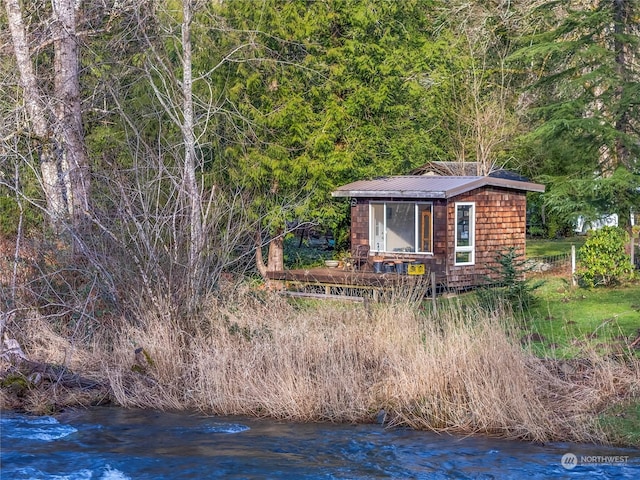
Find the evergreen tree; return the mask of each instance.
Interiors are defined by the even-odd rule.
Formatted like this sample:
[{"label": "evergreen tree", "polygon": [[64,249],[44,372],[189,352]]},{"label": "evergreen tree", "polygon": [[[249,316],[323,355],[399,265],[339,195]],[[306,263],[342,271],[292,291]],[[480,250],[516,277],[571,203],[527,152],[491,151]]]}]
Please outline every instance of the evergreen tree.
[{"label": "evergreen tree", "polygon": [[[357,179],[407,172],[427,159],[443,155],[442,138],[436,100],[440,79],[445,77],[447,42],[430,38],[433,2],[429,0],[402,2],[347,0],[330,2],[265,1],[257,9],[255,2],[244,0],[223,2],[221,13],[233,34],[227,33],[217,41],[251,45],[243,51],[243,62],[227,65],[226,98],[241,115],[243,137],[226,143],[224,154],[228,174],[247,187],[258,191],[259,200],[253,207],[262,207],[272,236],[278,238],[287,219],[317,222],[332,228],[344,226],[348,218],[347,206],[331,201],[329,192],[338,185]],[[276,263],[282,258],[277,255],[273,258]]]},{"label": "evergreen tree", "polygon": [[637,189],[640,184],[640,73],[637,54],[640,41],[640,10],[637,0],[585,1],[544,1],[531,12],[529,23],[535,30],[521,39],[523,46],[512,58],[514,65],[519,65],[531,90],[523,99],[531,104],[529,110],[533,130],[524,139],[528,153],[536,158],[529,172],[548,185],[545,203],[549,211],[566,220],[582,215],[591,219],[606,213],[619,213],[623,223],[629,218],[629,210],[640,203]]}]

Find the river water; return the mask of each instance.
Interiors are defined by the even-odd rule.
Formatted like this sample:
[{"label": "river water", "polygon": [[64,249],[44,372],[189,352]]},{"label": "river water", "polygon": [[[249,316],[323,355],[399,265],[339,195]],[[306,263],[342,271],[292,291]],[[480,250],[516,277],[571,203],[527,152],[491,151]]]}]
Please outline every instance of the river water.
[{"label": "river water", "polygon": [[241,417],[210,417],[194,414],[101,407],[67,412],[55,417],[35,417],[3,411],[0,417],[1,438],[0,465],[1,479],[276,479],[366,479],[387,478],[410,479],[524,478],[533,479],[564,478],[640,478],[640,450],[562,443],[542,445],[475,437],[463,438],[405,429],[388,429],[378,425],[303,424]]}]

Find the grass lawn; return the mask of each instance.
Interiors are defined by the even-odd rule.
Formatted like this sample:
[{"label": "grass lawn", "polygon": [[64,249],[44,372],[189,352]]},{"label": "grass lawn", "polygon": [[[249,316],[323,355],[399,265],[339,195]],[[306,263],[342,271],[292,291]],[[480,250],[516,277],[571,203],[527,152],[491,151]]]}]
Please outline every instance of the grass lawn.
[{"label": "grass lawn", "polygon": [[[640,286],[637,281],[632,285],[604,288],[588,289],[572,286],[569,280],[560,276],[549,276],[543,279],[545,283],[535,291],[536,302],[524,316],[521,326],[520,333],[524,348],[529,349],[536,355],[543,358],[568,359],[594,358],[593,354],[626,362],[633,358],[640,359],[640,349],[633,350],[628,346],[640,335]],[[605,408],[598,417],[598,423],[612,443],[622,445],[640,445],[640,398],[632,396],[624,404]]]},{"label": "grass lawn", "polygon": [[578,250],[584,243],[586,239],[586,236],[575,236],[572,237],[556,239],[528,238],[526,241],[526,256],[530,258],[532,257],[553,256],[571,253],[571,245],[575,245]]},{"label": "grass lawn", "polygon": [[[640,350],[630,350],[629,345],[640,333],[640,288],[638,284],[622,287],[589,289],[572,287],[569,281],[560,277],[547,277],[544,285],[536,291],[537,303],[528,313],[523,326],[523,338],[530,340],[527,345],[538,356],[556,358],[577,358],[584,357],[586,352],[596,352],[603,356],[609,356],[623,360],[633,356],[640,358]],[[629,399],[625,405],[607,409],[599,416],[599,423],[613,443],[624,445],[640,445],[640,398]]]},{"label": "grass lawn", "polygon": [[[525,332],[533,340],[532,348],[538,355],[558,357],[572,357],[578,355],[585,348],[594,348],[604,354],[617,353],[637,337],[640,327],[640,283],[612,288],[585,289],[572,286],[568,274],[564,277],[550,275],[544,278],[544,284],[534,292],[538,302],[526,313]],[[587,236],[575,236],[570,238],[552,239],[527,239],[527,257],[546,257],[564,254],[571,251],[571,245],[581,248]]]},{"label": "grass lawn", "polygon": [[612,288],[585,289],[571,286],[567,280],[559,277],[547,277],[543,286],[536,291],[537,302],[526,315],[525,327],[529,334],[535,334],[532,346],[537,354],[545,356],[564,357],[572,357],[579,354],[585,348],[594,348],[604,354],[616,354],[637,337],[640,326],[640,287],[636,285]]}]

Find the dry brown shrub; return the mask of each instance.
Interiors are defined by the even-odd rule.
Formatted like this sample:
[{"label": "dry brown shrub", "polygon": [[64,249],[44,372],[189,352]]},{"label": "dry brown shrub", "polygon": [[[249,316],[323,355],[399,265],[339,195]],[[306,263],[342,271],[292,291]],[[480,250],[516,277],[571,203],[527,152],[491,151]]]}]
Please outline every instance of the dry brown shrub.
[{"label": "dry brown shrub", "polygon": [[59,326],[55,318],[46,318],[33,309],[23,314],[19,322],[19,331],[14,327],[11,332],[16,335],[29,358],[33,357],[42,362],[65,366],[73,371],[95,372],[100,370],[101,359],[91,343],[87,343],[84,337],[75,338],[73,330],[64,329],[65,334],[61,334]]},{"label": "dry brown shrub", "polygon": [[[96,332],[90,345],[76,346],[73,358],[88,365],[99,365],[102,377],[110,383],[113,397],[123,406],[168,409],[195,409],[218,414],[244,414],[305,421],[372,422],[383,408],[390,424],[466,434],[477,433],[538,441],[606,441],[594,420],[604,408],[640,394],[638,361],[623,362],[595,355],[585,360],[589,368],[572,378],[561,374],[554,363],[531,355],[521,346],[518,335],[511,331],[507,312],[490,313],[472,306],[459,306],[428,316],[411,301],[368,305],[336,302],[292,302],[273,294],[235,291],[224,298],[212,298],[199,318],[179,320],[141,311],[135,322],[121,322],[116,331]],[[28,335],[35,337],[29,349],[40,349],[44,357],[53,359],[71,345],[45,325],[33,323]]]}]

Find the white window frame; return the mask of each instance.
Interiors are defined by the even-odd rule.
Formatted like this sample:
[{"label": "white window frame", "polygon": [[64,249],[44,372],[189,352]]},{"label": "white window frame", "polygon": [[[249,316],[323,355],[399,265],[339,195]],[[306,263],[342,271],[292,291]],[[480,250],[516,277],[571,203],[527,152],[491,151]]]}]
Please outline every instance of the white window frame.
[{"label": "white window frame", "polygon": [[[371,247],[371,252],[379,252],[383,254],[397,254],[399,253],[411,255],[419,254],[424,255],[433,255],[434,242],[433,221],[433,202],[427,202],[377,201],[373,201],[369,203],[369,243]],[[414,247],[417,251],[408,252],[387,251],[387,206],[393,204],[409,204],[413,205],[414,215]],[[431,251],[423,251],[419,250],[422,245],[421,230],[421,208],[428,206],[431,213],[429,218],[431,222],[429,226]],[[375,238],[374,210],[374,206],[381,206],[384,213],[382,232],[383,239],[382,246],[378,251]]]},{"label": "white window frame", "polygon": [[[455,212],[454,235],[455,242],[454,255],[454,265],[475,265],[475,223],[476,209],[475,202],[457,202],[454,204]],[[459,207],[471,207],[469,211],[469,245],[461,246],[458,245],[458,239]],[[470,260],[466,262],[457,262],[457,253],[470,253]]]}]

